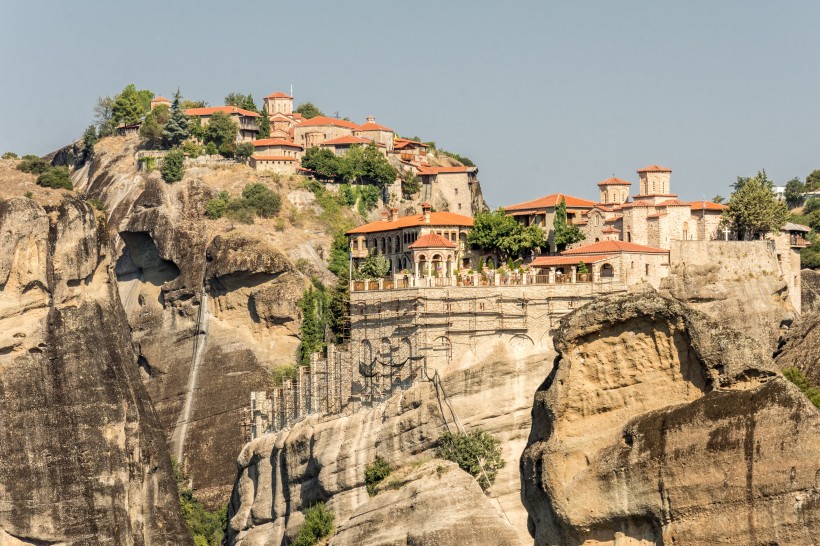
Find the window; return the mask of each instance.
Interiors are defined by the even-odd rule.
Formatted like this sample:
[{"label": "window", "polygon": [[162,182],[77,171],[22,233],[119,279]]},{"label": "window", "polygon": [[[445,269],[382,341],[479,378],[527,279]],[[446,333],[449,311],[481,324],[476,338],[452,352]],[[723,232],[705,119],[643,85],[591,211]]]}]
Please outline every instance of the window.
[{"label": "window", "polygon": [[650,266],[651,265],[647,264],[645,266],[645,274],[648,276],[650,273]]},{"label": "window", "polygon": [[458,210],[461,210],[462,208],[462,204],[460,203],[458,203]]},{"label": "window", "polygon": [[458,195],[458,188],[455,188],[454,190],[454,194],[457,195]]}]

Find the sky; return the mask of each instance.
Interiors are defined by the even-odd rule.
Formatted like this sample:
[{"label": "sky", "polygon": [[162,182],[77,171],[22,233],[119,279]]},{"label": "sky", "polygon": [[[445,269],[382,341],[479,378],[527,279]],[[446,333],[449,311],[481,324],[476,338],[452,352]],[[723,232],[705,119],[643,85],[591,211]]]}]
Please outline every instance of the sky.
[{"label": "sky", "polygon": [[228,92],[252,93],[257,102],[272,91],[294,92],[295,104],[311,101],[324,111],[363,123],[369,114],[403,136],[417,136],[474,160],[485,197],[493,209],[557,192],[598,200],[596,183],[613,175],[637,183],[636,170],[655,163],[672,169],[671,190],[689,201],[729,194],[736,177],[752,175],[762,168],[779,185],[819,168],[818,145],[820,106],[820,51],[816,37],[820,14],[820,2],[712,1],[446,1],[257,2],[80,0],[76,1],[0,0],[0,152],[44,154],[77,139],[91,122],[97,97],[116,94],[130,82],[168,98],[179,87],[185,97],[219,106]]}]

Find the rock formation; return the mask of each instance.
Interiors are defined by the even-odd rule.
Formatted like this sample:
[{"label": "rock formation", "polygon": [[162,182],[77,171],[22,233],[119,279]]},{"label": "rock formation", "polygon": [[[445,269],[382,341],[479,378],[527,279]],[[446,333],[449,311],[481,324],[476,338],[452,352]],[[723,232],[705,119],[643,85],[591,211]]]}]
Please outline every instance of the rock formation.
[{"label": "rock formation", "polygon": [[[283,537],[295,535],[302,522],[301,510],[322,500],[336,515],[337,526],[345,526],[348,519],[361,508],[359,520],[365,517],[362,505],[372,501],[365,490],[364,467],[380,455],[397,468],[434,455],[439,436],[449,428],[455,430],[453,410],[467,431],[480,427],[500,439],[506,464],[500,471],[490,492],[492,514],[485,516],[493,521],[500,515],[511,523],[521,544],[529,540],[525,511],[521,503],[518,458],[525,444],[530,425],[531,399],[537,385],[550,368],[552,353],[515,358],[505,343],[487,349],[485,357],[444,375],[440,390],[431,381],[420,381],[381,404],[362,407],[350,414],[322,416],[315,414],[275,434],[265,435],[245,445],[237,461],[239,471],[228,512],[230,545],[282,544]],[[419,544],[465,544],[433,541]]]},{"label": "rock formation", "polygon": [[555,337],[556,365],[536,394],[531,435],[521,462],[522,493],[536,544],[810,544],[820,529],[820,496],[815,479],[820,471],[820,413],[798,389],[776,373],[765,344],[724,327],[688,306],[653,293],[603,298],[565,317]]},{"label": "rock formation", "polygon": [[787,368],[798,368],[813,385],[820,385],[820,350],[820,313],[813,312],[803,314],[794,322],[789,330],[785,332],[780,342],[780,346],[775,354],[775,363],[780,369]]},{"label": "rock formation", "polygon": [[58,544],[164,545],[189,544],[191,540],[181,516],[163,433],[139,375],[128,324],[117,294],[105,224],[87,203],[68,201],[45,210],[31,199],[15,198],[0,202],[0,418],[0,544],[29,545]]},{"label": "rock formation", "polygon": [[329,544],[333,546],[391,546],[397,544],[431,545],[459,545],[466,544],[504,546],[519,546],[521,542],[509,523],[494,508],[474,478],[449,461],[434,460],[417,467],[392,474],[378,487],[378,493],[360,506],[346,522],[339,527]]},{"label": "rock formation", "polygon": [[820,312],[820,271],[804,269],[801,272],[802,296],[802,313]]}]

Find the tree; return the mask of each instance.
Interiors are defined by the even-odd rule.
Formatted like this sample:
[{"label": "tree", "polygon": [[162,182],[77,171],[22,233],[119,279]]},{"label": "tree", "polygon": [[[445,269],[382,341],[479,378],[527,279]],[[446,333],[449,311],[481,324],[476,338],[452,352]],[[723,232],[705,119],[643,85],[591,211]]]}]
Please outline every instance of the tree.
[{"label": "tree", "polygon": [[254,209],[258,215],[267,218],[275,216],[281,209],[281,200],[280,196],[265,185],[260,183],[246,185],[242,192],[242,197],[250,207]]},{"label": "tree", "polygon": [[467,240],[473,247],[492,251],[506,259],[512,257],[519,257],[538,248],[543,248],[547,245],[545,233],[537,226],[524,227],[511,216],[507,216],[501,208],[494,211],[483,211],[476,214],[473,228],[468,235]]},{"label": "tree", "polygon": [[263,107],[260,118],[258,118],[259,131],[258,138],[263,139],[270,138],[271,130],[269,115],[266,107]]},{"label": "tree", "polygon": [[242,159],[246,159],[250,157],[254,152],[254,147],[252,143],[246,142],[237,145],[235,149],[235,157]]},{"label": "tree", "polygon": [[230,92],[225,98],[225,104],[235,106],[249,111],[258,112],[257,107],[251,94],[246,95],[236,92]]},{"label": "tree", "polygon": [[235,143],[238,132],[238,125],[227,113],[221,112],[215,112],[211,117],[209,122],[205,129],[205,143],[213,142],[221,154],[226,148],[226,146],[231,146]]},{"label": "tree", "polygon": [[726,199],[722,196],[720,195],[716,195],[712,198],[712,202],[715,203],[720,204],[724,202],[725,200]]},{"label": "tree", "polygon": [[374,279],[383,278],[389,273],[391,266],[390,260],[384,254],[375,254],[367,257],[363,261],[354,272],[354,277],[358,279]]},{"label": "tree", "polygon": [[410,170],[402,170],[400,173],[402,194],[408,199],[413,195],[419,192],[421,188],[421,184],[419,181],[417,176]]},{"label": "tree", "polygon": [[772,184],[766,177],[765,171],[760,171],[756,176],[747,178],[738,177],[737,189],[730,197],[727,208],[723,213],[723,222],[737,232],[739,239],[749,240],[763,237],[766,233],[779,230],[786,222],[788,211],[785,203],[777,199],[772,190]]},{"label": "tree", "polygon": [[158,149],[162,148],[164,141],[164,133],[170,117],[170,110],[167,105],[162,104],[156,107],[146,115],[145,120],[140,128],[140,135],[145,141],[146,147],[150,149]]},{"label": "tree", "polygon": [[820,187],[820,170],[814,170],[806,177],[805,184],[805,191],[809,192],[813,191],[817,191]]},{"label": "tree", "polygon": [[733,189],[736,191],[742,189],[747,182],[753,179],[757,179],[759,182],[770,190],[773,190],[774,186],[774,182],[768,179],[764,168],[757,173],[756,177],[742,177],[738,176],[736,181],[733,185]]},{"label": "tree", "polygon": [[306,152],[301,161],[302,167],[314,171],[322,177],[331,178],[339,177],[342,170],[339,157],[335,155],[332,151],[326,148],[312,147]]},{"label": "tree", "polygon": [[297,359],[301,365],[308,365],[310,361],[310,355],[324,348],[324,331],[327,323],[328,305],[328,297],[325,287],[319,283],[315,283],[315,287],[310,287],[304,293],[298,304],[302,317],[302,324],[300,328],[300,344],[297,350]]},{"label": "tree", "polygon": [[67,167],[53,167],[38,176],[36,183],[40,186],[57,189],[65,189],[72,190],[73,186],[70,179],[69,172]]},{"label": "tree", "polygon": [[50,166],[45,160],[33,155],[25,155],[20,162],[16,165],[16,169],[20,171],[32,174],[42,174],[49,170]]},{"label": "tree", "polygon": [[176,182],[182,179],[184,174],[184,154],[179,148],[175,148],[166,154],[160,171],[163,179],[168,183]]},{"label": "tree", "polygon": [[581,241],[586,238],[576,225],[568,224],[566,210],[566,202],[563,196],[561,201],[555,208],[553,223],[554,237],[554,243],[559,252],[565,250],[567,246]]},{"label": "tree", "polygon": [[145,90],[137,90],[134,84],[128,84],[123,90],[115,99],[111,111],[111,120],[115,126],[122,124],[130,124],[137,123],[150,108],[150,101],[154,95],[151,91]]},{"label": "tree", "polygon": [[6,152],[2,155],[2,159],[17,159],[18,155],[14,152],[8,151],[10,152]]},{"label": "tree", "polygon": [[384,155],[379,150],[374,143],[370,142],[363,150],[363,164],[362,169],[364,179],[380,187],[393,183],[397,177],[397,172]]},{"label": "tree", "polygon": [[784,195],[788,208],[794,208],[799,206],[802,201],[802,194],[805,190],[805,184],[796,177],[786,182]]},{"label": "tree", "polygon": [[500,441],[482,429],[468,433],[457,432],[457,433],[446,432],[440,437],[436,455],[441,458],[454,462],[463,470],[476,478],[484,491],[491,486],[498,472],[505,464],[501,451]]},{"label": "tree", "polygon": [[83,150],[81,158],[83,164],[92,158],[94,154],[94,147],[99,139],[95,125],[89,125],[83,135]]},{"label": "tree", "polygon": [[300,114],[306,119],[310,119],[315,117],[324,115],[317,107],[310,102],[306,102],[298,105],[295,111]]},{"label": "tree", "polygon": [[115,98],[108,96],[104,97],[98,97],[97,102],[94,108],[94,120],[99,132],[100,137],[108,136],[113,133],[114,124],[112,123],[113,109]]},{"label": "tree", "polygon": [[182,97],[179,88],[175,93],[173,102],[170,111],[170,115],[163,130],[162,136],[164,144],[169,147],[173,147],[181,145],[190,135],[188,118],[185,114],[181,104]]}]

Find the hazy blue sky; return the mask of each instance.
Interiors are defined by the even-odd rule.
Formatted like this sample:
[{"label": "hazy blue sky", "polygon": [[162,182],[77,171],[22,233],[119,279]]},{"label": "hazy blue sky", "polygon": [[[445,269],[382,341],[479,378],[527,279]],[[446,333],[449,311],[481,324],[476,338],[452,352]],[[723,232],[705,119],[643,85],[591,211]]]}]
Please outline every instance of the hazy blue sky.
[{"label": "hazy blue sky", "polygon": [[817,37],[820,17],[819,2],[700,1],[502,2],[463,1],[229,2],[0,0],[0,151],[43,154],[76,138],[90,122],[96,97],[118,93],[129,82],[168,97],[179,86],[185,96],[218,105],[229,91],[251,92],[257,100],[272,91],[293,89],[297,103],[310,100],[325,111],[363,122],[368,113],[406,137],[416,135],[474,159],[490,206],[510,204],[558,191],[597,199],[596,182],[613,175],[637,182],[636,169],[655,162],[673,169],[672,190],[687,200],[727,193],[736,175],[749,175],[764,167],[778,183],[820,167],[817,136],[820,130],[820,54]]}]

